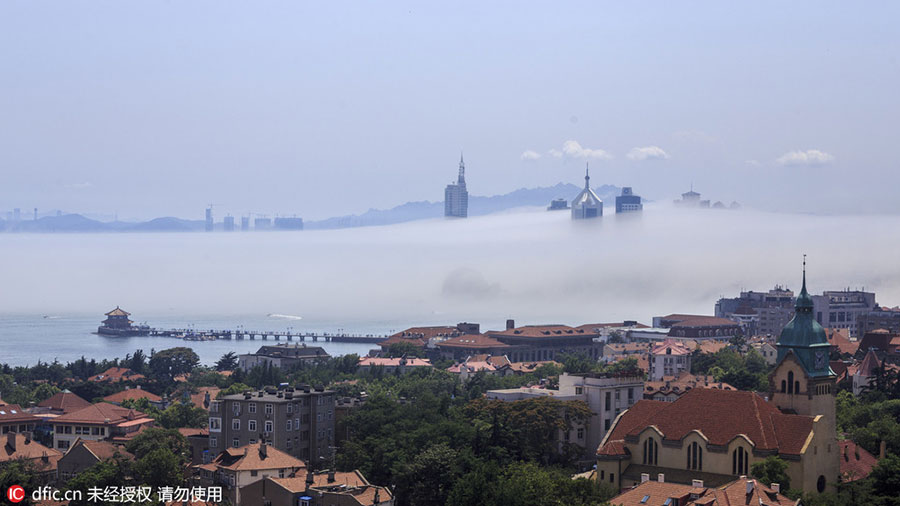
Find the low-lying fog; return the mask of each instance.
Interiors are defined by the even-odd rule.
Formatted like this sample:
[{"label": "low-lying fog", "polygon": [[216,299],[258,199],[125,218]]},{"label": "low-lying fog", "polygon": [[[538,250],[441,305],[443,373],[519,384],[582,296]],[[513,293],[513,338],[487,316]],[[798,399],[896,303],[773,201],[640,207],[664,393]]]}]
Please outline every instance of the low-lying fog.
[{"label": "low-lying fog", "polygon": [[589,222],[571,222],[568,212],[526,210],[463,220],[430,220],[390,226],[323,231],[248,233],[0,234],[0,311],[8,313],[101,313],[118,304],[134,313],[233,314],[274,313],[315,318],[450,323],[468,319],[493,328],[509,317],[520,323],[580,323],[634,319],[649,323],[653,315],[681,312],[711,313],[719,295],[735,296],[741,289],[767,290],[777,283],[799,290],[802,254],[808,254],[809,289],[814,292],[850,287],[874,290],[881,305],[900,304],[899,216],[856,216],[848,217],[772,214],[749,211],[686,210],[649,205],[642,215],[611,215]]}]

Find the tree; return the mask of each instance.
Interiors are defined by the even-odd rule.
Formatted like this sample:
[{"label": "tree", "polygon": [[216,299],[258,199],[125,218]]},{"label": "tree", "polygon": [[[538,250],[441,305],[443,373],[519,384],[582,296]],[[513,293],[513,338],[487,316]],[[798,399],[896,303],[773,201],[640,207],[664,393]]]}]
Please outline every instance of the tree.
[{"label": "tree", "polygon": [[398,486],[398,492],[408,497],[409,504],[413,506],[424,506],[445,504],[451,489],[461,473],[458,461],[459,453],[444,442],[430,447],[423,452],[417,455],[403,474],[398,480],[403,487]]},{"label": "tree", "polygon": [[0,491],[5,495],[9,487],[13,485],[20,485],[26,490],[26,498],[20,505],[30,505],[34,504],[28,494],[41,485],[33,465],[29,461],[22,459],[0,462]]},{"label": "tree", "polygon": [[127,482],[131,472],[131,462],[126,458],[118,455],[110,459],[99,462],[68,481],[65,487],[69,490],[80,490],[82,494],[81,499],[70,501],[69,506],[94,506],[99,503],[90,500],[86,491],[93,487],[104,489],[108,487],[118,487]]},{"label": "tree", "polygon": [[888,454],[874,467],[870,475],[873,486],[872,490],[875,495],[893,498],[894,502],[888,504],[900,504],[900,499],[897,495],[900,490],[900,457],[892,454]]},{"label": "tree", "polygon": [[154,450],[160,448],[165,448],[178,457],[181,462],[185,465],[190,459],[190,446],[186,439],[176,429],[166,429],[154,427],[143,431],[126,444],[126,450],[134,455],[136,459],[140,459],[149,454]]},{"label": "tree", "polygon": [[222,355],[223,356],[216,362],[215,369],[218,371],[232,371],[237,368],[238,364],[238,359],[236,353],[230,351]]},{"label": "tree", "polygon": [[142,374],[146,373],[147,365],[147,360],[146,356],[142,350],[138,348],[132,356],[126,356],[125,363],[126,363],[126,367],[137,373]]},{"label": "tree", "polygon": [[406,356],[407,357],[422,357],[424,352],[422,348],[406,342],[398,342],[390,345],[387,352],[389,357],[394,358]]},{"label": "tree", "polygon": [[773,483],[778,483],[783,490],[790,490],[790,479],[787,473],[788,464],[778,456],[768,456],[765,460],[756,463],[751,466],[751,475],[759,480],[767,486]]},{"label": "tree", "polygon": [[159,414],[158,420],[162,426],[169,429],[186,428],[200,428],[206,426],[208,419],[208,413],[203,409],[192,405],[179,402],[175,402]]},{"label": "tree", "polygon": [[149,362],[149,368],[155,379],[165,382],[171,382],[175,376],[189,373],[199,362],[199,357],[191,348],[183,347],[176,347],[157,352],[152,355]]},{"label": "tree", "polygon": [[133,467],[135,478],[140,482],[155,488],[181,485],[184,481],[184,462],[168,448],[162,447],[153,450],[136,461]]}]

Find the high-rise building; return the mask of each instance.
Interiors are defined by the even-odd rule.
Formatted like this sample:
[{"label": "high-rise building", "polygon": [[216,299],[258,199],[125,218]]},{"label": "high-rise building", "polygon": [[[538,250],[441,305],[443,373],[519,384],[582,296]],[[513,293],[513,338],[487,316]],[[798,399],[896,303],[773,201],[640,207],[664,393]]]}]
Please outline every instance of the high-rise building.
[{"label": "high-rise building", "polygon": [[459,217],[463,218],[467,217],[468,203],[468,194],[465,179],[465,167],[462,153],[460,156],[458,179],[456,183],[448,184],[445,190],[445,216],[450,217]]},{"label": "high-rise building", "polygon": [[585,184],[584,188],[572,202],[571,211],[572,220],[589,219],[603,216],[603,202],[590,187],[588,169],[586,166]]},{"label": "high-rise building", "polygon": [[250,228],[250,220],[249,216],[242,216],[241,219],[241,231],[248,231]]},{"label": "high-rise building", "polygon": [[235,227],[235,221],[233,216],[228,215],[223,218],[223,228],[224,230],[229,232],[234,231]]},{"label": "high-rise building", "polygon": [[635,211],[642,211],[642,201],[640,196],[633,194],[632,187],[623,187],[621,195],[616,197],[616,213],[630,212]]},{"label": "high-rise building", "polygon": [[213,217],[212,212],[212,207],[207,207],[205,214],[205,231],[209,232],[213,231],[214,227]]},{"label": "high-rise building", "polygon": [[813,295],[814,313],[816,321],[826,328],[844,328],[849,329],[850,337],[861,337],[857,327],[857,319],[871,312],[877,306],[874,293],[848,289],[837,291],[824,291],[822,295]]}]

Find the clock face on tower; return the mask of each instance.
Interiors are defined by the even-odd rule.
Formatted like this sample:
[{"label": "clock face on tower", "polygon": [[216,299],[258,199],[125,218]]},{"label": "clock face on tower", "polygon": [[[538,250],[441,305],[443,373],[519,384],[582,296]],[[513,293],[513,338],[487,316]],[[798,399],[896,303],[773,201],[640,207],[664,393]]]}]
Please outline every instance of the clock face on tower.
[{"label": "clock face on tower", "polygon": [[815,352],[815,369],[824,369],[826,357],[825,352],[820,350]]}]

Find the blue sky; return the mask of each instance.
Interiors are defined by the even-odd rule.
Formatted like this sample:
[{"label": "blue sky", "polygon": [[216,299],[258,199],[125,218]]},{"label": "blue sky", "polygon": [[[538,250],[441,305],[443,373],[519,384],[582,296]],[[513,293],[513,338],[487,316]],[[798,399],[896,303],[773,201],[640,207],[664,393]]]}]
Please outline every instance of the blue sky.
[{"label": "blue sky", "polygon": [[296,214],[312,219],[391,206],[410,200],[441,200],[444,185],[454,178],[460,149],[465,151],[471,193],[486,195],[565,181],[580,184],[585,161],[591,161],[593,182],[635,186],[636,192],[658,200],[672,199],[692,184],[707,197],[773,210],[827,212],[900,212],[894,189],[898,182],[896,148],[900,77],[897,3],[777,2],[560,2],[455,2],[451,4],[314,2],[20,2],[0,4],[0,209],[57,208],[143,218],[167,214],[200,218],[208,202],[223,212]]}]

